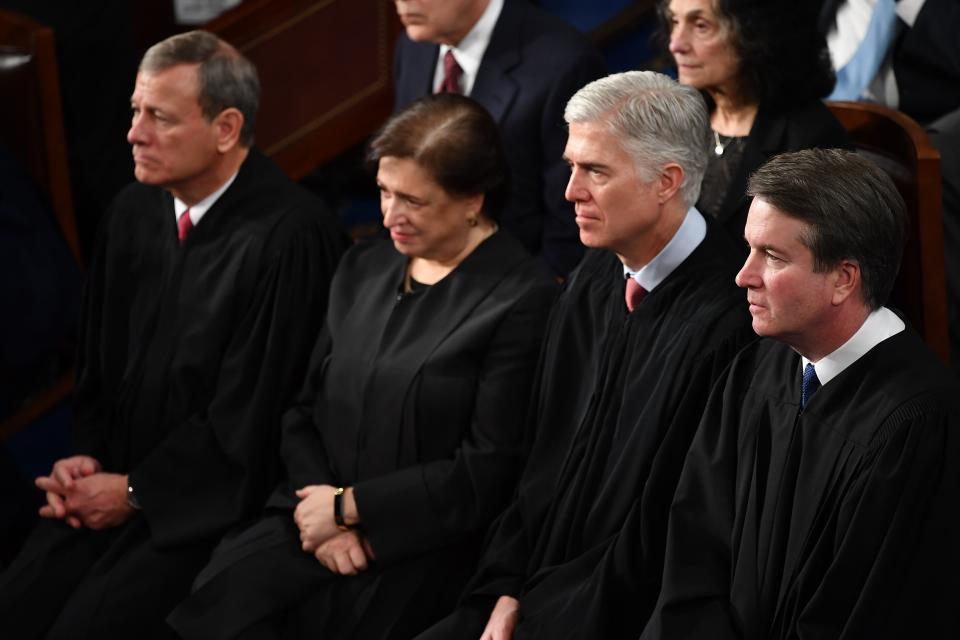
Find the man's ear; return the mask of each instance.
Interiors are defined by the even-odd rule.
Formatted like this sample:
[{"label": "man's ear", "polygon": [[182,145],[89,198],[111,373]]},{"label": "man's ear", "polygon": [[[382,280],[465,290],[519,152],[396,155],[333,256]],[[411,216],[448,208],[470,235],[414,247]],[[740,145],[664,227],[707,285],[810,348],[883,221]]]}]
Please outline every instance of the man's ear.
[{"label": "man's ear", "polygon": [[216,130],[218,152],[223,153],[228,152],[240,143],[240,137],[244,122],[244,118],[241,112],[236,108],[230,107],[220,112],[215,118],[213,123]]},{"label": "man's ear", "polygon": [[861,273],[859,265],[855,260],[843,260],[833,271],[833,290],[832,303],[835,305],[839,305],[858,292],[862,295],[862,286]]},{"label": "man's ear", "polygon": [[683,182],[685,173],[683,169],[680,165],[673,163],[669,163],[662,168],[660,174],[657,194],[659,203],[663,204],[670,200],[679,190]]}]

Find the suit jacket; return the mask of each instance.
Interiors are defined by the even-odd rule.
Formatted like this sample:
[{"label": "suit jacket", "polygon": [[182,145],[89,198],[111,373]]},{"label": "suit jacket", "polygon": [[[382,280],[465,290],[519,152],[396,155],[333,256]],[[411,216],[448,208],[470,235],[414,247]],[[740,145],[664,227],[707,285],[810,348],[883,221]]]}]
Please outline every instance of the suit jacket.
[{"label": "suit jacket", "polygon": [[770,112],[761,106],[747,139],[742,159],[729,187],[717,218],[730,234],[737,240],[742,240],[750,199],[746,194],[748,177],[775,154],[810,148],[833,148],[837,147],[852,148],[853,144],[846,131],[820,100],[811,100],[784,112]]},{"label": "suit jacket", "polygon": [[[960,31],[960,0],[925,0],[913,26],[908,28],[903,22],[899,22],[902,29],[894,43],[893,66],[899,94],[899,109],[922,124],[926,124],[960,107],[960,49],[957,45],[957,35]],[[837,10],[844,0],[825,0],[820,17],[820,28],[825,34],[834,23]]]},{"label": "suit jacket", "polygon": [[[508,0],[503,7],[482,60],[470,97],[483,105],[500,125],[511,175],[511,196],[500,222],[518,238],[531,253],[540,254],[556,273],[566,275],[578,262],[583,252],[571,204],[563,198],[569,171],[561,156],[567,139],[563,113],[567,100],[582,86],[605,74],[604,62],[596,50],[572,27],[526,2]],[[413,42],[403,33],[397,44],[395,55],[395,112],[400,110],[431,91],[439,44]]]}]

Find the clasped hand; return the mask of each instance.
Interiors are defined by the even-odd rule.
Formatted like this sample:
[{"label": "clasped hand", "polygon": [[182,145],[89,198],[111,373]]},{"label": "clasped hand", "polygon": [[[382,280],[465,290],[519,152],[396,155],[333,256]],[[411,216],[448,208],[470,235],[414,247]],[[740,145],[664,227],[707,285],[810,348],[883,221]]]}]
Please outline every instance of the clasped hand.
[{"label": "clasped hand", "polygon": [[333,502],[336,489],[330,485],[309,485],[295,492],[300,501],[294,512],[294,519],[299,529],[302,549],[306,552],[314,555],[320,563],[332,572],[342,575],[353,575],[366,569],[369,561],[373,559],[373,553],[367,541],[356,530],[342,531],[337,527],[333,517]]},{"label": "clasped hand", "polygon": [[86,527],[97,530],[117,526],[130,518],[133,512],[127,501],[127,476],[102,472],[98,460],[88,456],[75,456],[56,461],[49,476],[38,477],[34,484],[46,493],[47,504],[38,511],[42,517],[61,519],[74,528]]}]

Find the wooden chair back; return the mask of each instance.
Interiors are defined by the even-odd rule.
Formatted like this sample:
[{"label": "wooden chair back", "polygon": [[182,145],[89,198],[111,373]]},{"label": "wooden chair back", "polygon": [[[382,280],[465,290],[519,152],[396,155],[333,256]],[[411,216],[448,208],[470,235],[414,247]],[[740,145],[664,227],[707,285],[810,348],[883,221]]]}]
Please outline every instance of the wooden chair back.
[{"label": "wooden chair back", "polygon": [[314,169],[365,139],[385,121],[392,109],[392,53],[400,28],[393,3],[382,0],[247,0],[204,27],[236,46],[257,68],[261,83],[261,103],[255,131],[257,144],[294,179],[300,179]]},{"label": "wooden chair back", "polygon": [[73,257],[82,265],[80,245],[77,233],[68,164],[53,30],[22,15],[0,10],[0,102],[3,106],[3,116],[0,120],[0,139],[23,164],[29,174],[44,193]]}]

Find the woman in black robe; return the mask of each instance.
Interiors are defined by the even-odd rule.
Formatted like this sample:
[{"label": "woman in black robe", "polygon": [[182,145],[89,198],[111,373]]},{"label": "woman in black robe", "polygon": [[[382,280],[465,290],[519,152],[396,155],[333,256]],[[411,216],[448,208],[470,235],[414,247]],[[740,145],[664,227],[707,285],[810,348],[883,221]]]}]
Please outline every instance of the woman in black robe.
[{"label": "woman in black robe", "polygon": [[831,92],[835,79],[824,37],[816,29],[816,6],[766,0],[659,0],[661,23],[659,38],[668,44],[680,82],[700,89],[707,101],[714,141],[697,206],[700,211],[717,219],[737,241],[742,240],[750,200],[746,194],[747,177],[775,154],[809,148],[852,148],[852,140],[821,99]]},{"label": "woman in black robe", "polygon": [[522,461],[524,414],[543,327],[555,290],[549,278],[513,238],[498,229],[494,217],[505,196],[506,178],[496,125],[481,107],[461,96],[428,96],[391,120],[371,144],[369,159],[376,166],[384,221],[392,240],[356,246],[344,258],[333,282],[325,331],[315,349],[311,370],[299,401],[284,417],[282,451],[289,481],[270,498],[263,518],[225,538],[195,582],[193,595],[171,614],[168,622],[185,638],[282,637],[364,638],[410,637],[451,609],[463,583],[472,571],[483,529],[506,503]]}]

